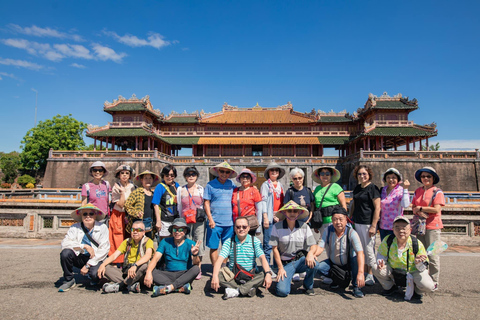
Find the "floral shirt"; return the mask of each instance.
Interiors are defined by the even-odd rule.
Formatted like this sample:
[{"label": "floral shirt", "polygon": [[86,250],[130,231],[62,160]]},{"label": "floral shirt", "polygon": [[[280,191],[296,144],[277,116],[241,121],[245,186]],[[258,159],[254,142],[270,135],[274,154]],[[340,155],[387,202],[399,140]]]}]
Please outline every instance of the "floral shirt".
[{"label": "floral shirt", "polygon": [[384,230],[392,230],[394,218],[403,214],[403,208],[409,206],[409,195],[407,194],[405,195],[406,199],[405,198],[402,204],[402,200],[404,197],[404,188],[398,184],[397,184],[393,190],[388,195],[387,186],[383,187],[381,191],[381,207],[380,224],[380,228]]}]

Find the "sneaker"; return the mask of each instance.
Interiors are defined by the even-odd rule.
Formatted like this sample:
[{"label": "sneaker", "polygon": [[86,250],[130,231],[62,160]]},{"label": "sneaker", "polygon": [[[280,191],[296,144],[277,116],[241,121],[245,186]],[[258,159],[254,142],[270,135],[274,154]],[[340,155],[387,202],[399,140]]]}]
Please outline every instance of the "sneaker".
[{"label": "sneaker", "polygon": [[59,288],[58,292],[65,292],[75,287],[76,283],[74,278],[73,278],[69,281],[64,281],[64,282]]},{"label": "sneaker", "polygon": [[301,276],[297,273],[295,273],[292,279],[294,282],[297,282],[301,280],[300,277]]},{"label": "sneaker", "polygon": [[222,300],[228,300],[226,299],[234,298],[239,296],[239,291],[237,289],[229,288],[225,288],[225,293],[222,298],[224,299]]},{"label": "sneaker", "polygon": [[331,285],[330,283],[330,288],[333,289],[338,289],[339,287],[340,286],[334,283],[333,284],[333,279]]},{"label": "sneaker", "polygon": [[251,288],[246,295],[246,296],[251,297],[257,296],[256,295],[256,288]]},{"label": "sneaker", "polygon": [[168,290],[166,286],[154,286],[153,290],[152,297],[156,297],[162,295],[166,295],[168,292]]},{"label": "sneaker", "polygon": [[200,280],[202,277],[202,272],[200,271],[196,277],[195,280]]},{"label": "sneaker", "polygon": [[421,294],[419,294],[415,292],[414,293],[410,301],[421,301],[423,297],[423,295]]},{"label": "sneaker", "polygon": [[309,296],[315,296],[315,293],[313,289],[314,288],[305,290],[305,294]]},{"label": "sneaker", "polygon": [[102,288],[103,292],[106,293],[117,293],[119,291],[119,287],[120,287],[118,283],[105,283]]},{"label": "sneaker", "polygon": [[333,283],[333,280],[330,278],[325,276],[321,276],[320,279],[322,282],[323,283],[327,285],[329,285]]},{"label": "sneaker", "polygon": [[178,292],[188,294],[190,294],[192,288],[191,287],[190,283],[188,283],[186,284],[180,288],[179,287]]},{"label": "sneaker", "polygon": [[438,283],[435,283],[435,286],[433,290],[432,291],[434,292],[438,290]]},{"label": "sneaker", "polygon": [[128,287],[128,291],[131,292],[136,293],[140,293],[141,291],[141,287],[139,282],[137,282]]},{"label": "sneaker", "polygon": [[364,297],[364,293],[357,287],[353,287],[353,291],[352,289],[353,295],[357,298],[362,298]]},{"label": "sneaker", "polygon": [[375,282],[374,278],[372,274],[368,274],[365,279],[365,285],[369,286],[373,286],[375,283]]},{"label": "sneaker", "polygon": [[386,290],[383,290],[382,293],[383,296],[390,296],[395,293],[398,289],[399,288],[395,285],[393,285],[390,289]]}]

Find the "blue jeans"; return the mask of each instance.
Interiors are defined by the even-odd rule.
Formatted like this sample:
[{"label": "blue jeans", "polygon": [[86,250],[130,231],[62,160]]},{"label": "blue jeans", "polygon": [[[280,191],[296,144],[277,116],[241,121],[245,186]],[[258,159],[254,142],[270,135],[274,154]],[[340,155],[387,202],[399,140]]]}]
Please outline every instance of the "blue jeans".
[{"label": "blue jeans", "polygon": [[272,247],[269,243],[273,226],[273,225],[271,222],[268,229],[265,229],[262,223],[263,241],[263,250],[268,263],[269,265],[271,260],[271,255]]},{"label": "blue jeans", "polygon": [[393,235],[393,230],[389,230],[381,229],[380,230],[381,241],[383,241],[384,238],[388,235]]},{"label": "blue jeans", "polygon": [[306,272],[306,275],[304,279],[303,285],[306,290],[313,288],[314,278],[316,270],[315,268],[309,268],[305,263],[305,257],[303,257],[298,260],[291,262],[284,266],[284,270],[286,271],[286,277],[282,280],[277,282],[276,289],[276,295],[280,297],[284,297],[288,296],[291,290],[291,282],[293,277],[295,273],[301,273]]},{"label": "blue jeans", "polygon": [[[318,263],[317,261],[315,268],[315,270],[319,277],[320,276],[322,275],[328,277],[332,262],[328,259],[327,259]],[[358,263],[356,257],[351,257],[350,260],[351,273],[352,281],[352,286],[357,287]]]}]

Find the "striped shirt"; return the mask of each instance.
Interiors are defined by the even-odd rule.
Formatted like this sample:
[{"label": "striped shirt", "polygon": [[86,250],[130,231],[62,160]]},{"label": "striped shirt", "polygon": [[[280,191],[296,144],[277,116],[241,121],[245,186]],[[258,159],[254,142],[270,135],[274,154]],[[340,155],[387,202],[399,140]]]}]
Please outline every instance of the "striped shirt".
[{"label": "striped shirt", "polygon": [[[344,232],[339,238],[336,234],[333,225],[331,225],[323,231],[322,238],[318,242],[319,247],[324,248],[326,252],[328,257],[334,264],[342,266],[346,264],[348,259],[346,251],[347,250],[346,237],[346,232]],[[364,251],[359,237],[357,232],[351,227],[347,226],[345,230],[349,232],[348,236],[350,243],[351,258],[356,258],[356,252]],[[330,238],[327,245],[327,238],[330,232]]]},{"label": "striped shirt", "polygon": [[290,231],[286,220],[274,224],[269,243],[273,247],[277,247],[281,256],[281,260],[285,261],[292,260],[300,250],[309,250],[310,246],[315,245],[315,239],[309,226],[305,223],[297,221],[296,220],[294,229]]},{"label": "striped shirt", "polygon": [[[264,253],[261,247],[261,243],[259,239],[254,237],[255,254],[254,254],[251,235],[247,235],[243,243],[239,241],[237,236],[235,236],[236,248],[236,255],[237,263],[245,269],[250,270],[256,266],[255,256],[257,258],[265,254]],[[233,243],[231,246],[231,239],[227,239],[222,246],[220,254],[224,259],[229,258],[228,266],[232,271],[233,269],[235,259],[234,254],[234,248]]]}]

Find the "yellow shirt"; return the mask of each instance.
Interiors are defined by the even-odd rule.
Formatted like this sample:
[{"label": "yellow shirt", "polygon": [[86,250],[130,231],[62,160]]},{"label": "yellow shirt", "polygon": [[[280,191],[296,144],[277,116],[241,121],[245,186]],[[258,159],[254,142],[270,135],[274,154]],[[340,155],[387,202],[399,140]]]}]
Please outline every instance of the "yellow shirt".
[{"label": "yellow shirt", "polygon": [[[130,240],[132,244],[129,254],[127,260],[128,258],[127,264],[132,264],[136,262],[141,258],[140,253],[137,255],[138,245],[135,244],[133,240]],[[129,241],[129,239],[125,239],[121,244],[117,250],[125,254],[127,250],[127,241]],[[153,253],[154,247],[153,242],[149,237],[146,243],[146,247],[145,251],[149,248],[151,248]]]}]

